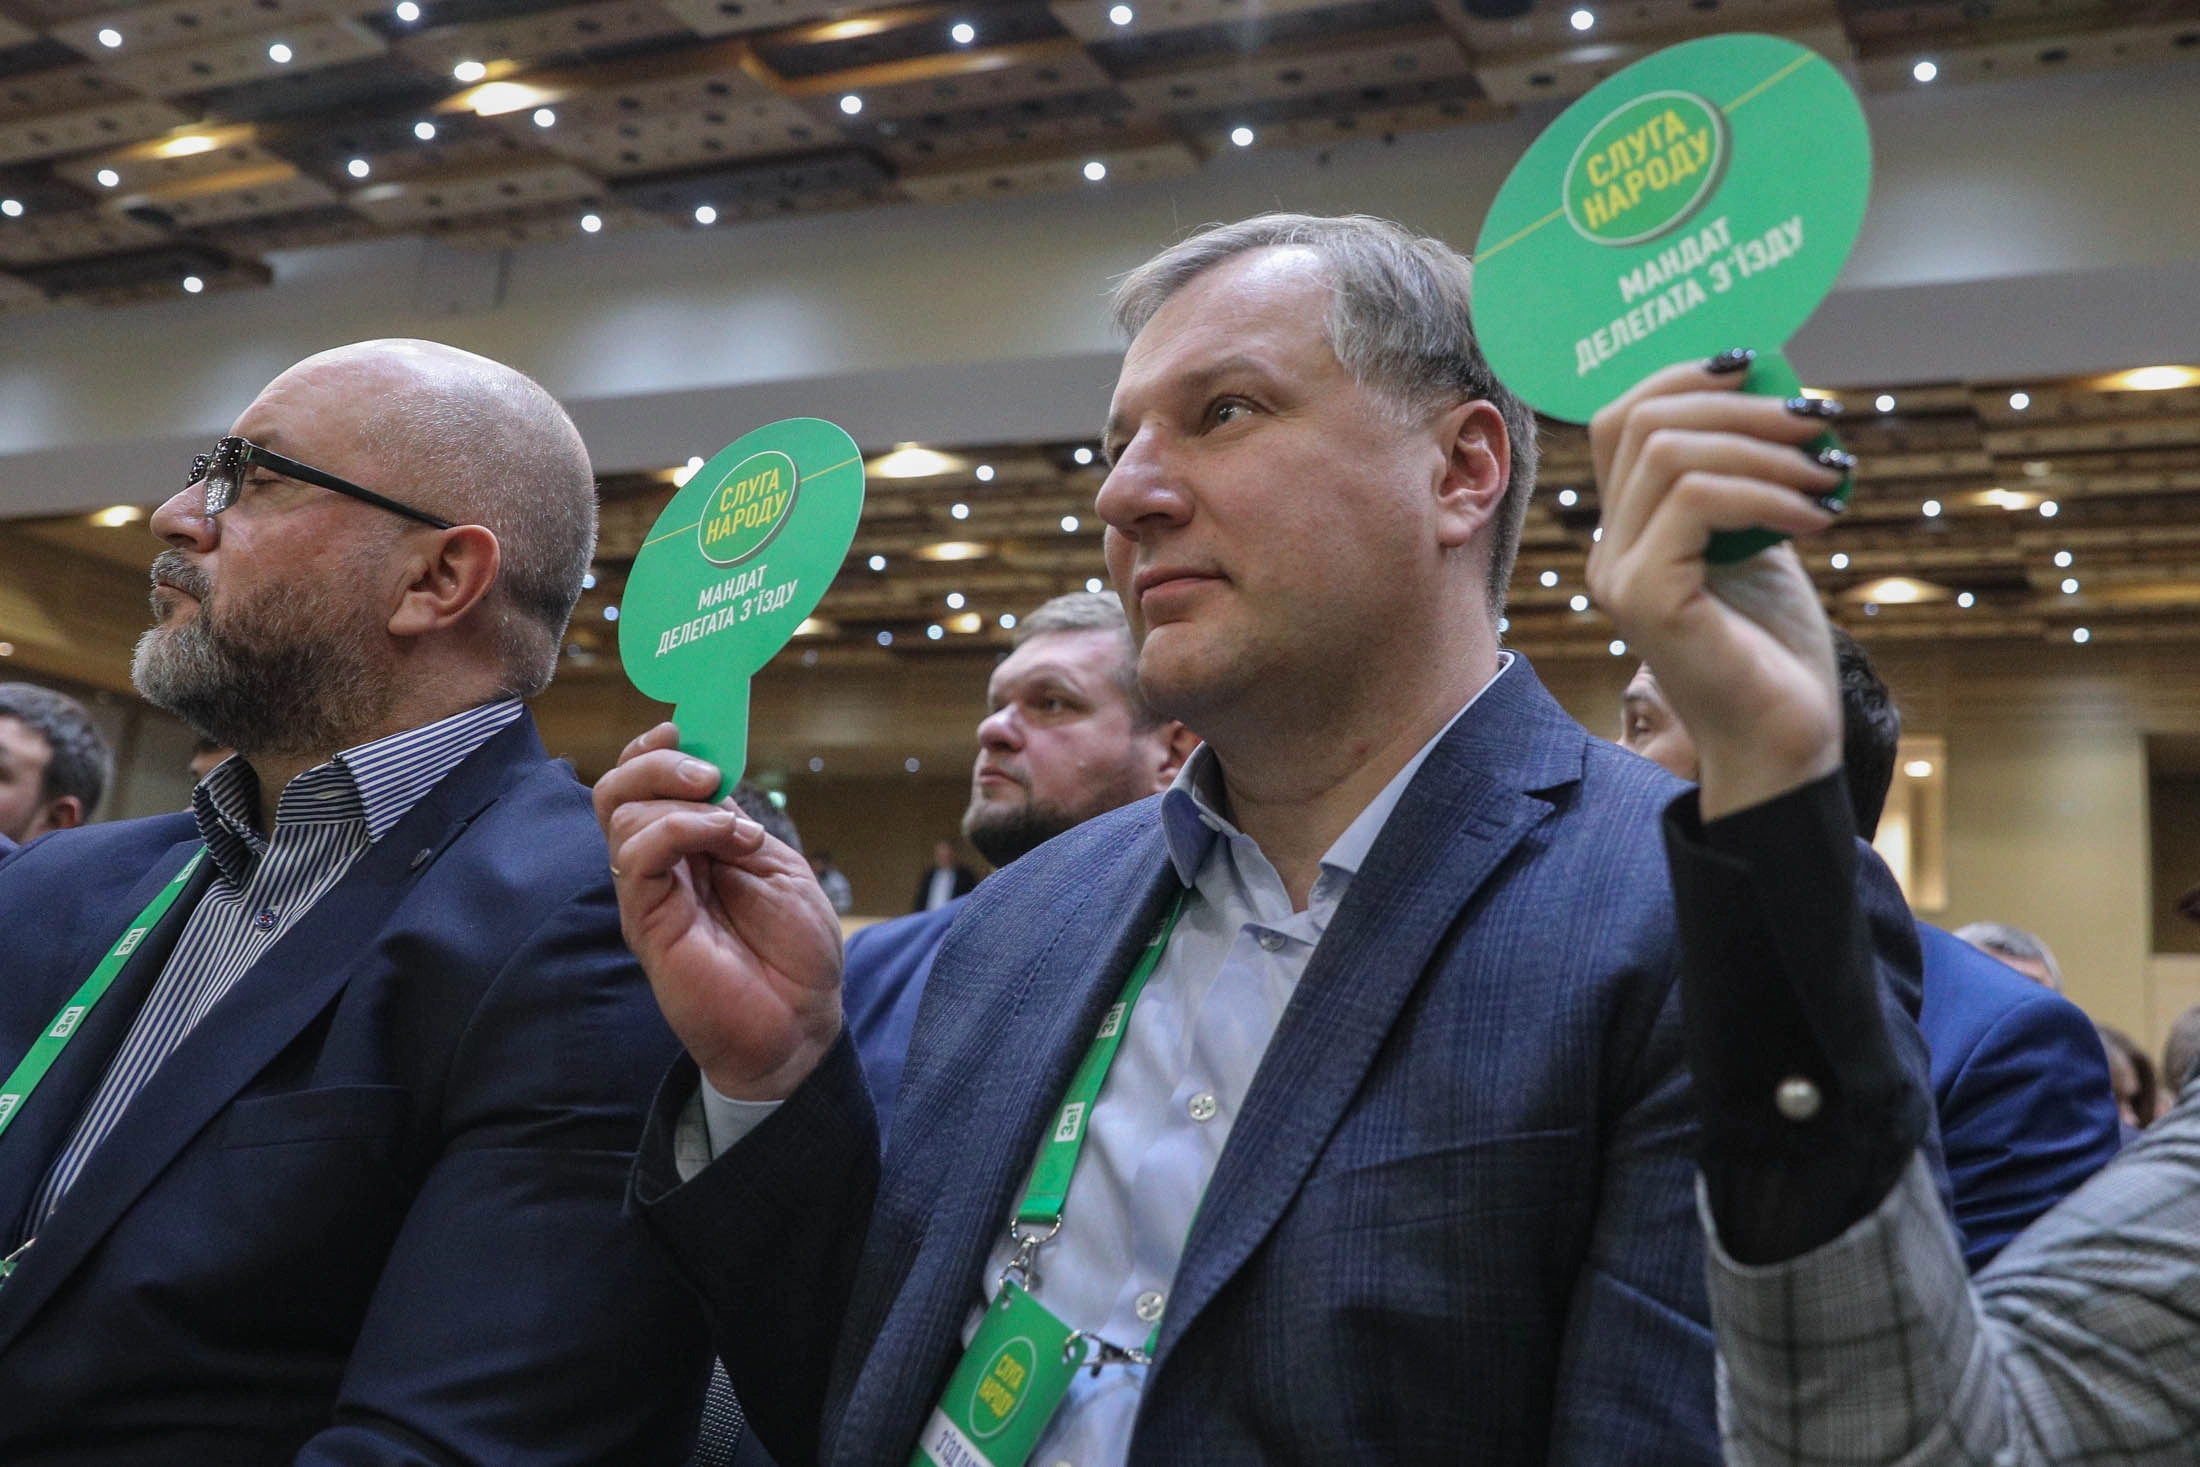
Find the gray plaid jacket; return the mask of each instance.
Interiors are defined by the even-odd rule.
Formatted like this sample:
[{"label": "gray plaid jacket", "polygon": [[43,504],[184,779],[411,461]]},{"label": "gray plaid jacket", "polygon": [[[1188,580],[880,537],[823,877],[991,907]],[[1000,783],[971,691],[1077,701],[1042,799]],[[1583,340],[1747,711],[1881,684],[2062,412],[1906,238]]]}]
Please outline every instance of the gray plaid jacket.
[{"label": "gray plaid jacket", "polygon": [[1927,1167],[1916,1159],[1884,1204],[1833,1242],[1786,1264],[1750,1268],[1732,1261],[1711,1239],[1711,1303],[1721,1353],[1720,1410],[1729,1467],[1969,1467],[2061,1467],[2091,1463],[2189,1467],[2200,1458],[2200,1087],[2193,1087],[2180,1105],[2106,1169],[2016,1239],[1976,1281],[1970,1281]]}]

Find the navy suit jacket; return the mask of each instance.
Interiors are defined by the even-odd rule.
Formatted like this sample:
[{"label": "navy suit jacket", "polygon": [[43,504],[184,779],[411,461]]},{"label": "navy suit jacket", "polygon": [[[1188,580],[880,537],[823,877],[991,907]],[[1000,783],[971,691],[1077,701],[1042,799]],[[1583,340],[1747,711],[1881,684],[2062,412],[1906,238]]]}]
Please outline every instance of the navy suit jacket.
[{"label": "navy suit jacket", "polygon": [[[1680,782],[1587,733],[1558,707],[1521,659],[1438,741],[1384,827],[1316,949],[1258,1069],[1183,1252],[1128,1455],[1133,1464],[1345,1463],[1621,1467],[1719,1462],[1703,1262],[1694,1204],[1693,1116],[1678,1021],[1674,915],[1658,820]],[[1090,820],[994,875],[973,897],[939,953],[902,1080],[894,1138],[881,1166],[853,1046],[846,1039],[774,1115],[684,1185],[671,1138],[696,1079],[684,1062],[667,1080],[637,1167],[636,1192],[712,1310],[716,1340],[756,1431],[783,1465],[903,1463],[960,1353],[962,1325],[993,1284],[982,1272],[1075,1065],[1176,888],[1152,799]],[[1901,903],[1882,868],[1866,904]],[[1923,1049],[1906,1018],[1897,1021],[1922,1082]]]},{"label": "navy suit jacket", "polygon": [[[0,1461],[46,1464],[241,1463],[679,1463],[691,1444],[708,1360],[701,1316],[621,1197],[650,1090],[676,1048],[620,935],[603,843],[582,788],[521,720],[490,740],[438,784],[239,980],[141,1090],[0,1291]],[[0,1066],[12,1066],[132,917],[199,845],[191,817],[175,815],[60,832],[0,864]],[[19,1234],[32,1190],[72,1129],[214,870],[207,861],[0,1139],[0,1233]]]},{"label": "navy suit jacket", "polygon": [[923,992],[940,946],[967,897],[959,897],[938,909],[908,915],[865,927],[848,938],[843,965],[843,1009],[847,1031],[856,1048],[871,1093],[880,1138],[888,1137],[906,1056]]},{"label": "navy suit jacket", "polygon": [[2072,1003],[1943,930],[1918,923],[1925,984],[1919,1024],[1930,1053],[1930,1074],[1965,1261],[1973,1272],[1985,1266],[2012,1238],[2118,1154],[2119,1120],[2103,1047],[2091,1020]]}]

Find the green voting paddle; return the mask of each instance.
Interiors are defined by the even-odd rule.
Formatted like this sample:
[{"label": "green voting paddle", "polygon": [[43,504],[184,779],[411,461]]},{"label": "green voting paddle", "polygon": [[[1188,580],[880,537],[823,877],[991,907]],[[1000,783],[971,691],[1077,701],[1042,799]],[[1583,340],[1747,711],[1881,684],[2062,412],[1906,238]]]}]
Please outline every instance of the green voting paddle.
[{"label": "green voting paddle", "polygon": [[[1582,423],[1653,371],[1739,345],[1759,350],[1743,389],[1791,397],[1800,382],[1778,351],[1829,292],[1861,228],[1870,181],[1870,138],[1856,95],[1830,63],[1808,48],[1771,35],[1705,37],[1657,52],[1599,84],[1551,124],[1516,165],[1486,217],[1476,250],[1475,317],[1478,339],[1500,380],[1547,416]],[[1761,530],[1715,536],[1708,555],[1715,561],[1737,561],[1784,537]],[[1826,434],[1812,448],[1834,446]]]},{"label": "green voting paddle", "polygon": [[722,797],[746,768],[750,679],[780,650],[819,603],[840,568],[860,518],[864,494],[863,460],[854,442],[842,429],[824,420],[800,418],[773,423],[736,440],[701,467],[662,512],[633,563],[620,609],[619,651],[630,682],[650,698],[674,704],[683,750],[714,763],[723,774]]}]

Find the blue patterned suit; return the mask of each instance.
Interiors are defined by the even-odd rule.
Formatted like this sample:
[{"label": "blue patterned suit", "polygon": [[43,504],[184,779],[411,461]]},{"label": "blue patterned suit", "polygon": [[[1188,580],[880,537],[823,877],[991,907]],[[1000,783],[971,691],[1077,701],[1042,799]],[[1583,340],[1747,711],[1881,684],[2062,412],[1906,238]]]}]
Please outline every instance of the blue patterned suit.
[{"label": "blue patterned suit", "polygon": [[[1309,962],[1255,1075],[1182,1255],[1128,1454],[1132,1464],[1711,1464],[1718,1460],[1701,1244],[1693,1219],[1693,1111],[1681,1057],[1672,900],[1657,822],[1678,781],[1590,736],[1560,710],[1522,660],[1436,743],[1377,838]],[[959,1353],[965,1320],[993,1283],[982,1273],[1072,1069],[1175,891],[1156,799],[1093,819],[999,872],[972,899],[938,955],[902,1082],[894,1146],[883,1170],[853,1046],[845,1041],[775,1115],[683,1186],[672,1141],[696,1079],[684,1062],[666,1082],[638,1166],[635,1191],[713,1313],[718,1344],[759,1435],[782,1464],[904,1462]],[[1890,879],[1872,866],[1874,910],[1901,910]],[[1920,1079],[1925,1059],[1913,1027],[1897,1015]]]}]

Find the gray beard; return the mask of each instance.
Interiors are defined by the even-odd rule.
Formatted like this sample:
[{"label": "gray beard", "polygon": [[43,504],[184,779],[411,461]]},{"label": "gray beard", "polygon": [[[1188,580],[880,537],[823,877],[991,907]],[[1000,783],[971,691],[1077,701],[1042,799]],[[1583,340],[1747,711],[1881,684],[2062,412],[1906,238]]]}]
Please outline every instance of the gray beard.
[{"label": "gray beard", "polygon": [[394,690],[373,656],[373,632],[355,608],[326,593],[271,596],[217,614],[206,580],[171,550],[155,561],[154,570],[200,599],[196,615],[178,626],[150,628],[139,640],[133,658],[132,681],[141,694],[204,737],[244,753],[335,751],[355,741],[351,734],[380,722],[394,700]]}]

